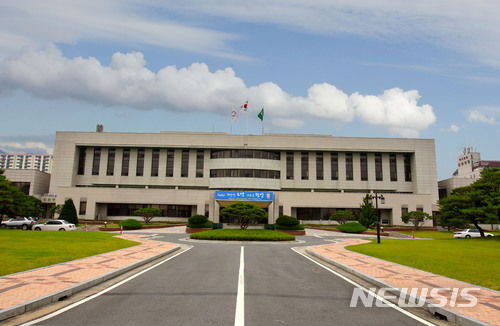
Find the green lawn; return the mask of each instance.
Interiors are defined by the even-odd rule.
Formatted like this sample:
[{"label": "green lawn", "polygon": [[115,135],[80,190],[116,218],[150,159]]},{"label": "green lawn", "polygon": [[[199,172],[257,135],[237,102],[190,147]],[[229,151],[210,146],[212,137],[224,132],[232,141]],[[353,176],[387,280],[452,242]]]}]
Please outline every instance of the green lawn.
[{"label": "green lawn", "polygon": [[97,232],[81,232],[77,231],[65,232],[56,232],[44,231],[40,232],[4,229],[0,229],[0,276],[42,267],[73,260],[116,250],[133,246],[139,243],[114,237],[116,234],[112,234]]},{"label": "green lawn", "polygon": [[[415,238],[422,238],[441,239],[453,239],[453,231],[447,232],[449,231],[431,231],[422,230],[418,230],[414,231]],[[398,231],[396,232],[401,233],[407,235],[412,236],[412,232],[413,231],[410,230],[406,231]]]},{"label": "green lawn", "polygon": [[214,240],[224,240],[247,241],[291,241],[295,240],[295,236],[287,234],[282,232],[269,230],[259,229],[248,229],[244,230],[238,229],[219,229],[217,230],[206,231],[194,233],[190,235],[190,239]]},{"label": "green lawn", "polygon": [[350,250],[415,268],[496,290],[500,290],[500,237],[487,237],[489,238],[424,240],[416,239],[383,239],[379,245],[371,239],[371,243],[346,247]]}]

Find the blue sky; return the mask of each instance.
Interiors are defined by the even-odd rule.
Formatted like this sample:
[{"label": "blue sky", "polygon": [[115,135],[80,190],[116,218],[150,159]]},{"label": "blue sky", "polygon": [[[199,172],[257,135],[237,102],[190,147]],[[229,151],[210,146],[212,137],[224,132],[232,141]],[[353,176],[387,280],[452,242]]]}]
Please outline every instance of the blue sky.
[{"label": "blue sky", "polygon": [[[205,131],[231,132],[230,112],[248,100],[249,133],[261,134],[261,121],[256,117],[261,108],[265,107],[264,132],[279,133],[329,134],[336,136],[426,138],[435,139],[439,180],[450,177],[456,167],[456,157],[465,145],[476,146],[484,160],[499,160],[500,78],[500,2],[492,0],[475,2],[468,0],[374,1],[292,0],[240,1],[236,0],[174,1],[121,0],[93,1],[51,0],[45,2],[21,0],[0,3],[0,151],[20,153],[43,153],[52,148],[56,130],[94,131],[96,124],[103,124],[106,132]],[[232,133],[246,133],[246,115],[238,110],[240,120],[232,122]]]}]

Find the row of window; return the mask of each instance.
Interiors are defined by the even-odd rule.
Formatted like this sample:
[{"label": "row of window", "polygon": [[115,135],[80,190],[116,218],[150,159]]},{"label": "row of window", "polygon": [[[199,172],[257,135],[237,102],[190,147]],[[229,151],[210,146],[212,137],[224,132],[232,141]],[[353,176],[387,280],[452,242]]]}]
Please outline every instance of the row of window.
[{"label": "row of window", "polygon": [[[210,177],[247,177],[280,179],[280,171],[233,169],[215,169],[210,171]],[[254,158],[279,159],[281,153],[272,151],[250,150],[211,150],[211,158]],[[354,165],[352,153],[344,153],[346,181],[354,181]],[[359,168],[361,181],[368,181],[368,153],[359,153]],[[331,180],[339,180],[339,154],[333,151],[330,156]],[[144,176],[145,149],[140,147],[137,151],[136,171],[135,176]],[[301,152],[301,180],[309,180],[309,152]],[[324,180],[324,152],[316,152],[316,180]],[[151,177],[159,176],[160,149],[153,149],[151,161]],[[121,176],[128,176],[130,172],[130,148],[124,148],[122,157]],[[106,175],[110,176],[114,175],[116,148],[108,148]],[[294,180],[294,152],[286,152],[286,179]],[[389,154],[389,170],[390,181],[398,181],[397,164],[397,154]],[[383,181],[383,173],[382,154],[374,153],[375,160],[374,169],[376,181]],[[181,156],[181,177],[189,177],[189,149],[183,149]],[[92,175],[100,175],[101,148],[93,148]],[[166,177],[173,177],[174,169],[174,149],[168,149],[166,160]],[[203,178],[204,162],[204,150],[197,150],[196,157],[196,177]],[[404,175],[405,181],[411,181],[411,154],[403,154],[404,166]],[[83,146],[79,151],[78,175],[84,175],[87,149]]]},{"label": "row of window", "polygon": [[107,204],[107,216],[134,216],[134,212],[138,209],[145,207],[151,207],[158,208],[162,210],[162,217],[184,217],[188,218],[192,216],[193,206],[189,205],[155,205],[133,204],[111,204]]},{"label": "row of window", "polygon": [[[122,155],[121,176],[129,176],[130,172],[130,148],[124,148]],[[108,152],[106,174],[108,176],[113,176],[115,171],[116,148],[109,148]],[[144,176],[145,152],[144,148],[137,149],[137,158],[135,176]],[[159,176],[159,171],[160,149],[153,149],[151,163],[151,176],[155,177]],[[100,175],[101,148],[94,148],[92,167],[92,175]],[[166,177],[173,177],[174,171],[174,150],[168,148],[166,162]],[[79,155],[77,175],[85,175],[85,166],[87,154],[87,148],[81,147],[79,150]],[[182,150],[181,165],[181,177],[188,177],[189,171],[189,150]],[[196,163],[196,177],[202,178],[204,166],[204,151],[198,149]]]},{"label": "row of window", "polygon": [[[354,178],[354,174],[353,153],[345,153],[345,166],[346,180],[351,182]],[[332,152],[330,154],[331,180],[338,180],[339,176],[339,158],[338,153]],[[368,164],[367,153],[360,153],[359,168],[361,181],[368,181]],[[301,180],[309,180],[309,152],[301,152]],[[324,157],[323,152],[316,152],[316,180],[324,180]],[[294,178],[294,152],[286,152],[286,178],[290,180]],[[375,175],[376,181],[383,181],[382,154],[376,152],[375,157]],[[397,172],[397,159],[396,154],[389,154],[390,181],[398,181]],[[405,181],[411,181],[411,158],[410,154],[404,154],[404,169]]]}]

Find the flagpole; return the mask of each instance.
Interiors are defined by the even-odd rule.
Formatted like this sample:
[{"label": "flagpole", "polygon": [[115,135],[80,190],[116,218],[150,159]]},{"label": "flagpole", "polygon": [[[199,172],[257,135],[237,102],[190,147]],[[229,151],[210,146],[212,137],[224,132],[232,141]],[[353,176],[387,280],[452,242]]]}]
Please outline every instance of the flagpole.
[{"label": "flagpole", "polygon": [[248,109],[246,112],[246,133],[248,136]]},{"label": "flagpole", "polygon": [[232,124],[233,122],[232,113],[234,109],[232,107],[230,117],[230,133],[232,136]]}]

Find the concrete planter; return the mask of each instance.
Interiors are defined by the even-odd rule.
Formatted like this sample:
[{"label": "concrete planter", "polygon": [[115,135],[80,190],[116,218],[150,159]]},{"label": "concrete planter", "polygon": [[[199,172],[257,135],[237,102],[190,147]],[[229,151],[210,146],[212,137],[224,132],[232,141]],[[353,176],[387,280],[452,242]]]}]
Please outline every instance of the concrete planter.
[{"label": "concrete planter", "polygon": [[[169,225],[144,225],[140,228],[137,230],[145,229],[149,229],[166,228],[180,226],[184,226],[184,224],[173,224]],[[119,227],[107,227],[101,226],[100,228],[99,226],[99,231],[119,231],[122,229]],[[124,229],[122,230],[126,231],[128,230]]]},{"label": "concrete planter", "polygon": [[285,233],[296,236],[302,236],[306,234],[306,231],[304,230],[274,230],[276,231]]}]

